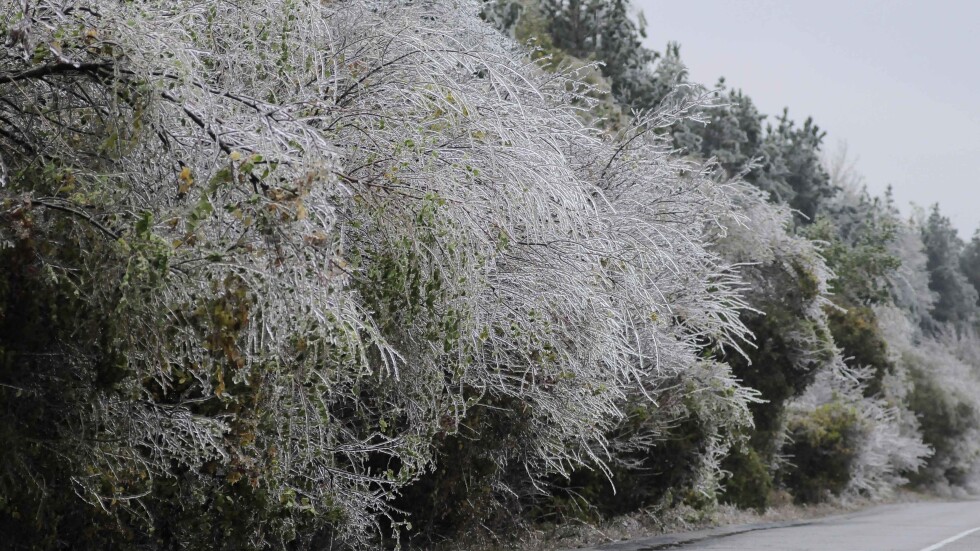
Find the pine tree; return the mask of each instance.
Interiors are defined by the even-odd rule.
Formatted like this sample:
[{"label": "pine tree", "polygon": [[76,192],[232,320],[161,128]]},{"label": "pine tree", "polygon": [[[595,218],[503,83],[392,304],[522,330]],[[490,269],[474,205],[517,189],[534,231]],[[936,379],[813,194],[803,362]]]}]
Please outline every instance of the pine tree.
[{"label": "pine tree", "polygon": [[580,59],[598,61],[602,63],[601,73],[610,81],[613,94],[621,103],[639,108],[655,108],[659,102],[654,99],[657,80],[651,69],[659,55],[641,45],[645,33],[643,19],[634,20],[630,14],[630,4],[628,0],[543,0],[539,6],[549,23],[547,29],[555,46]]},{"label": "pine tree", "polygon": [[923,328],[932,332],[940,330],[942,324],[948,324],[961,329],[976,321],[978,293],[962,270],[961,255],[964,249],[964,245],[948,218],[942,215],[935,203],[921,228],[922,237],[927,257],[927,269],[929,273],[929,287],[937,296],[936,302],[930,313],[934,321]]},{"label": "pine tree", "polygon": [[[960,267],[962,271],[975,290],[980,291],[980,230],[977,230],[969,243],[965,245],[960,258]],[[977,306],[980,307],[980,301]]]}]

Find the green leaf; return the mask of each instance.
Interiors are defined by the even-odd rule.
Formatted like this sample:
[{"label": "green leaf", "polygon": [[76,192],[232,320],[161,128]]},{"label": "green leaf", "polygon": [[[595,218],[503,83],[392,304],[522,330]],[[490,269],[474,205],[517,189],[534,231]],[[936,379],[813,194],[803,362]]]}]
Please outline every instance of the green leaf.
[{"label": "green leaf", "polygon": [[141,213],[140,219],[137,222],[135,227],[136,235],[142,238],[148,238],[153,222],[153,214],[149,211],[145,211]]}]

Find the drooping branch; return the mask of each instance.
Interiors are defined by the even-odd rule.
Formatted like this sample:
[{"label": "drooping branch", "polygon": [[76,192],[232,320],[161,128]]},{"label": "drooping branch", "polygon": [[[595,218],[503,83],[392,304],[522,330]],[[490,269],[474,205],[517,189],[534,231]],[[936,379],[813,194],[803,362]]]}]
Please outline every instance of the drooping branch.
[{"label": "drooping branch", "polygon": [[118,240],[121,235],[110,229],[90,215],[73,207],[53,202],[54,198],[33,198],[29,200],[28,205],[38,205],[42,207],[67,213],[88,223],[95,227],[107,237],[113,240]]},{"label": "drooping branch", "polygon": [[48,76],[64,75],[68,76],[77,74],[96,73],[102,74],[113,67],[113,63],[109,62],[87,62],[85,63],[59,63],[42,65],[22,71],[14,72],[0,72],[0,84],[9,84],[27,80],[43,79]]}]

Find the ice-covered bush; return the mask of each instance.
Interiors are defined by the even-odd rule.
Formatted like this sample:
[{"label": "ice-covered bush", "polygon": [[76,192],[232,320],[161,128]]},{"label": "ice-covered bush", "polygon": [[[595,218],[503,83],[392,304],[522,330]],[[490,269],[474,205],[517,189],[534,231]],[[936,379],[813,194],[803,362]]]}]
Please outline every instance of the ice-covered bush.
[{"label": "ice-covered bush", "polygon": [[722,365],[703,358],[705,346],[735,351],[746,333],[736,312],[743,306],[734,270],[709,246],[712,234],[745,218],[731,197],[740,184],[718,182],[704,164],[676,158],[661,132],[705,99],[698,96],[643,115],[614,137],[592,129],[577,114],[592,101],[574,74],[543,72],[524,51],[481,21],[473,2],[270,2],[241,5],[163,0],[124,4],[99,0],[62,2],[1,2],[0,99],[2,158],[2,397],[6,405],[2,523],[7,533],[97,547],[114,543],[234,548],[367,542],[402,488],[441,469],[455,469],[444,443],[488,439],[473,452],[489,499],[540,492],[544,478],[585,466],[605,471],[619,449],[650,444],[659,435],[650,427],[613,442],[608,437],[626,418],[626,404],[683,398],[710,427],[701,484],[712,485],[728,434],[747,421],[747,394]]}]

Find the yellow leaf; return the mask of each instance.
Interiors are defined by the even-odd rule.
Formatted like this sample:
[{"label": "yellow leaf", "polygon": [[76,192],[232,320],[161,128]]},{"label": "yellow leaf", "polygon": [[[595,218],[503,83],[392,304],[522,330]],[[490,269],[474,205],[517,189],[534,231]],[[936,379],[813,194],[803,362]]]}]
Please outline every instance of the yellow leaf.
[{"label": "yellow leaf", "polygon": [[181,170],[179,177],[180,183],[178,187],[178,191],[181,195],[187,193],[190,188],[193,184],[194,180],[192,176],[190,168],[185,165]]},{"label": "yellow leaf", "polygon": [[315,246],[322,246],[326,244],[329,237],[324,233],[320,231],[314,233],[306,236],[304,236],[304,240],[308,245]]}]

